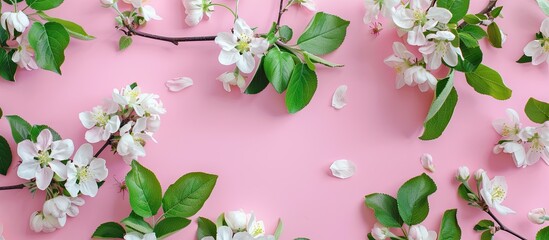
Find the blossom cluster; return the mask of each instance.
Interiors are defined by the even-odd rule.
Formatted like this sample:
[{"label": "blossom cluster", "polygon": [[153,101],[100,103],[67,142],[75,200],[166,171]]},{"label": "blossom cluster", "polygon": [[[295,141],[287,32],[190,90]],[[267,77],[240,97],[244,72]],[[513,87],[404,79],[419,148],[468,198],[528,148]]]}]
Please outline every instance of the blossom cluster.
[{"label": "blossom cluster", "polygon": [[34,58],[34,50],[30,46],[27,39],[28,39],[26,34],[24,34],[26,30],[30,25],[30,21],[27,15],[23,11],[19,10],[20,11],[7,11],[2,13],[0,19],[0,24],[3,29],[7,31],[10,39],[16,41],[12,41],[13,46],[10,46],[17,50],[11,55],[11,60],[16,63],[19,67],[28,70],[39,69]]},{"label": "blossom cluster", "polygon": [[261,240],[273,240],[276,238],[272,235],[266,235],[264,222],[262,221],[256,220],[254,213],[247,213],[242,210],[236,211],[231,211],[224,214],[224,222],[227,224],[222,226],[217,226],[217,232],[216,236],[205,236],[200,240],[250,240],[254,239]]},{"label": "blossom cluster", "polygon": [[[429,230],[424,226],[418,223],[418,225],[414,225],[410,227],[407,240],[437,240],[437,232]],[[398,238],[398,236],[391,232],[390,229],[378,223],[376,223],[373,228],[371,232],[373,238],[377,240],[382,240],[387,239]]]},{"label": "blossom cluster", "polygon": [[516,167],[524,167],[532,165],[542,159],[549,165],[549,127],[546,123],[533,127],[522,127],[518,114],[514,109],[507,109],[508,119],[498,119],[493,122],[493,126],[497,133],[501,135],[501,139],[494,148],[494,153],[499,153],[504,152],[512,155]]},{"label": "blossom cluster", "polygon": [[119,25],[119,27],[123,27],[127,24],[134,24],[137,26],[143,26],[148,22],[152,20],[162,20],[161,16],[158,16],[155,9],[150,5],[146,4],[147,0],[123,0],[122,2],[131,6],[131,10],[122,13],[119,9],[117,0],[100,0],[102,5],[107,8],[112,7],[118,11],[122,15],[127,18],[128,22],[123,22],[127,19],[123,19],[120,15],[115,19]]}]

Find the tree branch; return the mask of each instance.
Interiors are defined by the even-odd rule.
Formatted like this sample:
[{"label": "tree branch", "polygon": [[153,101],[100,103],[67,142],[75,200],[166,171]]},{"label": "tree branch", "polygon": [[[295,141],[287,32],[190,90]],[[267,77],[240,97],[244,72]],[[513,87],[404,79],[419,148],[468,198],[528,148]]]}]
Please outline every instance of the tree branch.
[{"label": "tree branch", "polygon": [[[280,0],[279,9],[279,11],[277,21],[276,23],[277,27],[280,25],[281,19],[282,16],[285,11],[283,8],[283,4],[284,0]],[[292,0],[288,0],[290,1]]]},{"label": "tree branch", "polygon": [[[493,10],[496,5],[498,1],[499,0],[489,0],[489,1],[485,8],[478,13],[479,14],[488,14]],[[462,22],[459,26],[460,28],[466,25],[467,24],[466,22]]]},{"label": "tree branch", "polygon": [[120,28],[120,29],[125,35],[130,36],[138,36],[142,37],[156,40],[169,42],[175,45],[178,45],[180,41],[181,42],[185,42],[208,41],[214,41],[216,37],[217,36],[206,36],[184,37],[169,37],[158,35],[146,33],[135,29],[128,24],[124,22],[124,25],[125,29]]},{"label": "tree branch", "polygon": [[19,185],[6,186],[2,186],[0,187],[0,191],[3,190],[10,190],[21,189],[25,188],[25,185],[23,184],[17,184]]},{"label": "tree branch", "polygon": [[492,219],[499,225],[500,230],[507,232],[522,240],[526,240],[527,239],[523,237],[513,231],[502,224],[498,218],[491,212],[489,208],[486,207],[484,210],[487,214],[489,214]]}]

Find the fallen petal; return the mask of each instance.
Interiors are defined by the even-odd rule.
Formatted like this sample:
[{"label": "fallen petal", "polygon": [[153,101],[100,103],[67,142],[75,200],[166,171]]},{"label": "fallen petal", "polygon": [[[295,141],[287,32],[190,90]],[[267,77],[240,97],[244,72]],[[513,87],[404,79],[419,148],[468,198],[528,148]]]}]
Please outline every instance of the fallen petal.
[{"label": "fallen petal", "polygon": [[340,85],[336,90],[333,95],[332,102],[332,106],[336,109],[342,109],[347,104],[346,102],[346,98],[345,98],[348,87],[345,85]]},{"label": "fallen petal", "polygon": [[433,159],[431,155],[427,153],[426,153],[421,156],[420,160],[423,167],[425,169],[431,172],[435,172],[435,168],[433,163]]},{"label": "fallen petal", "polygon": [[338,160],[334,162],[333,163],[330,167],[333,176],[343,179],[349,178],[355,174],[356,170],[354,163],[348,160],[342,159],[343,160]]},{"label": "fallen petal", "polygon": [[177,78],[172,80],[168,80],[166,83],[167,88],[168,86],[169,91],[176,92],[178,92],[184,89],[193,85],[193,81],[191,78],[185,77],[180,77],[182,78]]}]

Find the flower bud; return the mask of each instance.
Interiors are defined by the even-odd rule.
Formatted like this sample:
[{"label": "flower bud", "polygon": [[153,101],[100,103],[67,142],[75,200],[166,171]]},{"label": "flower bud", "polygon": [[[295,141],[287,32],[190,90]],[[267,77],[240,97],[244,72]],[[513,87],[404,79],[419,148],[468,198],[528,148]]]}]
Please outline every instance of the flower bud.
[{"label": "flower bud", "polygon": [[431,155],[426,153],[427,154],[423,154],[420,159],[422,165],[424,169],[429,170],[427,171],[434,172],[435,170],[435,169],[432,156]]},{"label": "flower bud", "polygon": [[482,180],[482,176],[486,171],[483,169],[478,169],[475,173],[475,179],[476,181],[480,181]]},{"label": "flower bud", "polygon": [[103,7],[108,8],[109,8],[114,4],[114,0],[100,0],[101,3]]},{"label": "flower bud", "polygon": [[31,215],[29,225],[32,231],[37,232],[43,232],[47,233],[55,231],[58,228],[62,228],[60,220],[50,215],[46,214],[42,212],[36,211]]},{"label": "flower bud", "polygon": [[238,232],[246,230],[248,221],[247,220],[247,214],[242,210],[238,210],[240,211],[232,211],[225,213],[225,220],[227,224],[233,231]]},{"label": "flower bud", "polygon": [[532,223],[537,224],[542,224],[545,222],[546,218],[546,210],[543,208],[535,208],[537,209],[532,209],[528,214],[528,218]]},{"label": "flower bud", "polygon": [[372,237],[377,240],[384,240],[393,236],[395,235],[391,233],[388,228],[378,223],[376,223],[371,231]]},{"label": "flower bud", "polygon": [[469,169],[465,166],[461,166],[463,167],[459,167],[459,168],[456,175],[456,179],[461,182],[464,182],[468,180],[470,176],[470,174]]}]

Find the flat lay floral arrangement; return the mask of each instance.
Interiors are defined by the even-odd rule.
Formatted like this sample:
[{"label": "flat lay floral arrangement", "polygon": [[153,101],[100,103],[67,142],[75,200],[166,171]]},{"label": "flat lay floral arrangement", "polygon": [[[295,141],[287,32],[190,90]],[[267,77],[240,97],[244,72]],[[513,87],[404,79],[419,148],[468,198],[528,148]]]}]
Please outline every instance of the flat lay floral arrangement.
[{"label": "flat lay floral arrangement", "polygon": [[2,0],[0,4],[0,77],[6,79],[0,85],[0,175],[0,239],[123,239],[130,240],[179,239],[217,240],[396,239],[421,240],[450,239],[549,239],[547,195],[543,190],[549,158],[549,99],[545,98],[549,59],[549,1],[461,0],[363,0],[339,2],[316,0],[285,0],[263,1],[235,0],[187,0],[160,2],[152,0],[103,0],[86,2],[55,0]]}]

